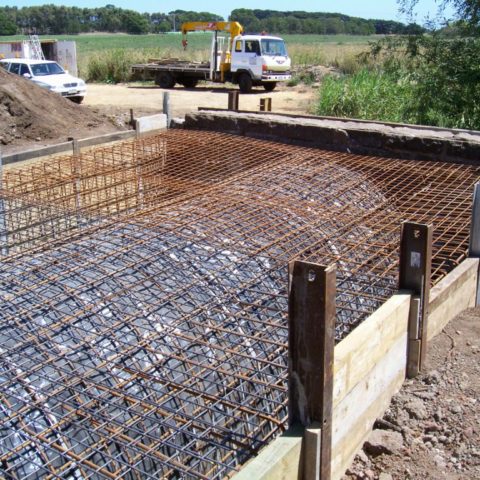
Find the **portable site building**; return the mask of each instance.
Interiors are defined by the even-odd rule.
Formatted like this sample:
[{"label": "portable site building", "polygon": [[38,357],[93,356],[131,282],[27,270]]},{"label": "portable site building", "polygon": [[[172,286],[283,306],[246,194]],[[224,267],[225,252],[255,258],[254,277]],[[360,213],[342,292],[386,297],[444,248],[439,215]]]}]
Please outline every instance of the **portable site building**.
[{"label": "portable site building", "polygon": [[[45,59],[57,61],[62,67],[74,76],[78,76],[76,48],[76,42],[68,40],[43,39],[39,41]],[[0,58],[34,58],[34,52],[31,40],[15,40],[13,41],[6,41],[0,42]]]}]

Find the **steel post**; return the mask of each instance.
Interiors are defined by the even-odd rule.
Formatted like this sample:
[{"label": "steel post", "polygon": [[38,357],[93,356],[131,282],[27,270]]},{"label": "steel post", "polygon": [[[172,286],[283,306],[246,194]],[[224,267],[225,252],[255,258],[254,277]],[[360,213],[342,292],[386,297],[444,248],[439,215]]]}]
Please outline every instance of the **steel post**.
[{"label": "steel post", "polygon": [[[320,447],[319,477],[313,477],[328,480],[331,476],[331,447],[333,380],[333,363],[335,319],[336,266],[327,267],[300,261],[293,261],[289,268],[289,424],[300,423],[307,429],[319,425],[321,429]],[[312,458],[304,460],[309,463]],[[309,474],[309,479],[313,476]]]},{"label": "steel post", "polygon": [[432,244],[433,226],[410,222],[404,222],[402,226],[400,250],[399,283],[399,290],[410,290],[413,294],[410,308],[408,350],[407,359],[407,376],[411,378],[417,375],[424,366],[427,352],[427,333],[431,276]]},{"label": "steel post", "polygon": [[237,111],[239,110],[239,91],[235,90],[236,91],[232,91],[228,92],[228,110]]}]

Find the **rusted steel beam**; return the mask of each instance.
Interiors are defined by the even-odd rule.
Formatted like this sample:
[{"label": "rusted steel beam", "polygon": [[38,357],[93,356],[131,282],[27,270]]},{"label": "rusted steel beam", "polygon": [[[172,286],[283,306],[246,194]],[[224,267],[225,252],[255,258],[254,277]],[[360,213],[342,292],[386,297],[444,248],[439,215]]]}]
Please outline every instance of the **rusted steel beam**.
[{"label": "rusted steel beam", "polygon": [[317,424],[321,427],[320,452],[320,479],[327,480],[331,478],[331,439],[332,417],[333,375],[333,363],[335,318],[336,270],[335,266],[327,267],[300,261],[295,261],[290,264],[289,316],[289,424],[300,423],[307,428]]},{"label": "rusted steel beam", "polygon": [[410,222],[404,222],[402,225],[400,251],[399,286],[400,290],[409,290],[413,293],[409,323],[409,343],[407,359],[407,375],[411,377],[416,376],[420,370],[424,367],[427,349],[427,335],[429,304],[429,298],[431,282],[432,248],[433,226]]}]

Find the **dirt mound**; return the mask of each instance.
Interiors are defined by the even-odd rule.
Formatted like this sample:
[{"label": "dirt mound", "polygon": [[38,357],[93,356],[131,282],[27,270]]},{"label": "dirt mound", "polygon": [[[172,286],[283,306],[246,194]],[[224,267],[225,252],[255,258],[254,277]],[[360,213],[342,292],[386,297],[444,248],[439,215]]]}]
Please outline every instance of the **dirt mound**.
[{"label": "dirt mound", "polygon": [[114,131],[119,129],[108,118],[93,111],[84,106],[77,105],[55,93],[39,87],[29,80],[9,73],[0,68],[0,145],[9,145],[8,150],[13,150],[13,146],[26,146],[30,143],[45,144],[65,141],[68,136],[74,136],[80,138]]}]

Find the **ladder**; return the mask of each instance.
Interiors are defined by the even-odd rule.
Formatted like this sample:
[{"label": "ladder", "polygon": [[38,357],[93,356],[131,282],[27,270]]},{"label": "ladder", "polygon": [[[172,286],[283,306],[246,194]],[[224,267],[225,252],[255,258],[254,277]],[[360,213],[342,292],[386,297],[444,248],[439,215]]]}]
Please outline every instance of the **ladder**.
[{"label": "ladder", "polygon": [[45,58],[42,50],[40,41],[38,35],[33,35],[32,33],[29,37],[30,44],[32,48],[31,58],[37,60],[45,60]]}]

